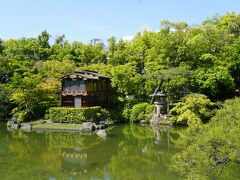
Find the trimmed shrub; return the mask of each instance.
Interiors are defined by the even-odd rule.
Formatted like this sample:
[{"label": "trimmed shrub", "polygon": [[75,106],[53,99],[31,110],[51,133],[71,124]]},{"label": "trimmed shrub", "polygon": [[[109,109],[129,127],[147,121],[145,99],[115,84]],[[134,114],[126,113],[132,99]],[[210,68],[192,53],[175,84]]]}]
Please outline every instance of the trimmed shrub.
[{"label": "trimmed shrub", "polygon": [[140,103],[135,105],[134,105],[131,110],[130,113],[130,122],[132,123],[136,122],[140,122],[142,120],[150,120],[151,118],[153,107],[153,105],[149,105],[148,103]]},{"label": "trimmed shrub", "polygon": [[92,121],[109,120],[110,115],[108,111],[106,109],[102,109],[100,106],[95,106],[97,107],[76,108],[62,108],[56,107],[50,108],[45,116],[45,119],[50,120],[54,123],[80,123],[88,121]]}]

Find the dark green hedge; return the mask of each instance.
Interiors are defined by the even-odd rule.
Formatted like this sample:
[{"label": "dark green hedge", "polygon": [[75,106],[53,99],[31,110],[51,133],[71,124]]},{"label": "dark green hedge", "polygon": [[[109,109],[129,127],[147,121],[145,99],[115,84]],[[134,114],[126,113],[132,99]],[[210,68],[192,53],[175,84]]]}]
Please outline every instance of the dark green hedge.
[{"label": "dark green hedge", "polygon": [[45,116],[45,119],[50,120],[55,123],[80,123],[88,121],[95,121],[104,120],[108,120],[109,116],[110,116],[107,110],[100,108],[102,107],[96,106],[95,107],[77,108],[64,108],[56,107],[50,108]]}]

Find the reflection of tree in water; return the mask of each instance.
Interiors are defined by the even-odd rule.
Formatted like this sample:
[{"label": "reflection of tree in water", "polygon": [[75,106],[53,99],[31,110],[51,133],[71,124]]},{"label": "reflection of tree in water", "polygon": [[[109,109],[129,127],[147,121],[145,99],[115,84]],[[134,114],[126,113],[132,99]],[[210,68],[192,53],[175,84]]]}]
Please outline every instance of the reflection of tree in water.
[{"label": "reflection of tree in water", "polygon": [[132,124],[134,125],[125,126],[123,129],[123,133],[126,138],[129,139],[143,140],[148,139],[154,138],[154,135],[152,131],[151,132],[151,127],[149,126],[144,126],[136,125]]},{"label": "reflection of tree in water", "polygon": [[110,174],[113,179],[153,179],[166,178],[170,179],[176,177],[171,172],[167,173],[169,164],[170,162],[170,158],[175,151],[175,149],[173,145],[173,141],[177,133],[177,130],[164,128],[162,127],[153,129],[149,126],[130,125],[132,126],[126,126],[123,130],[126,140],[121,141],[119,144],[118,154],[112,157],[111,162],[109,165]]},{"label": "reflection of tree in water", "polygon": [[19,176],[25,179],[33,178],[36,179],[49,179],[50,177],[54,179],[68,179],[71,177],[74,179],[103,179],[109,177],[112,179],[157,179],[165,174],[166,178],[172,178],[172,175],[167,175],[167,163],[169,163],[169,157],[174,152],[174,148],[171,137],[174,139],[174,129],[168,130],[169,134],[169,152],[167,146],[167,141],[165,138],[167,131],[160,130],[159,135],[158,143],[154,143],[156,140],[156,132],[149,126],[144,127],[140,126],[125,126],[119,126],[112,131],[112,136],[104,140],[95,136],[85,136],[78,133],[55,133],[51,132],[39,133],[11,132],[5,133],[6,146],[1,146],[0,149],[4,149],[7,155],[6,157],[0,159],[10,163],[0,164],[0,169],[3,179],[18,179]]},{"label": "reflection of tree in water", "polygon": [[[48,169],[48,165],[53,165],[48,163],[44,164],[44,162],[42,158],[42,155],[46,152],[43,147],[47,147],[46,141],[44,136],[34,133],[27,133],[19,131],[17,132],[11,132],[5,133],[7,138],[8,138],[8,143],[4,144],[7,151],[7,153],[5,157],[5,160],[9,163],[5,163],[2,167],[0,164],[0,166],[4,173],[1,173],[2,177],[0,178],[5,179],[28,179],[31,177],[35,177],[35,179],[41,179],[42,177],[40,176],[44,175],[44,173],[40,168],[38,172],[37,173],[35,168],[33,167],[44,167],[44,169]],[[56,152],[52,155],[57,155],[58,153]]]},{"label": "reflection of tree in water", "polygon": [[[87,146],[86,138],[82,135],[78,133],[60,132],[48,132],[50,133],[46,133],[46,137],[50,147],[53,148],[69,148],[82,147],[86,144]],[[92,143],[88,142],[90,146],[90,144]]]},{"label": "reflection of tree in water", "polygon": [[38,133],[34,132],[28,133],[19,131],[17,132],[4,132],[5,135],[8,142],[4,143],[5,146],[1,146],[2,151],[0,153],[5,152],[7,155],[5,159],[1,158],[1,161],[6,161],[3,168],[0,164],[3,179],[18,179],[19,176],[23,179],[47,179],[50,177],[58,179],[64,178],[68,179],[73,176],[84,178],[88,179],[92,177],[104,177],[104,168],[109,162],[112,155],[117,152],[117,146],[119,141],[111,138],[104,140],[95,136],[85,136],[78,133],[58,133],[50,132]]}]

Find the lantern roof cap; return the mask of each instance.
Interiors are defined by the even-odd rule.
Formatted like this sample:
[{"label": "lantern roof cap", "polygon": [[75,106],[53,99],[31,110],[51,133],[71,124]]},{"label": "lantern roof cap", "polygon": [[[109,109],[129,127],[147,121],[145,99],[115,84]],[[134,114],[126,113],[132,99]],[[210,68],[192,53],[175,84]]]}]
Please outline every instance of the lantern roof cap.
[{"label": "lantern roof cap", "polygon": [[165,93],[162,91],[149,95],[151,97],[165,97],[169,96],[169,94]]}]

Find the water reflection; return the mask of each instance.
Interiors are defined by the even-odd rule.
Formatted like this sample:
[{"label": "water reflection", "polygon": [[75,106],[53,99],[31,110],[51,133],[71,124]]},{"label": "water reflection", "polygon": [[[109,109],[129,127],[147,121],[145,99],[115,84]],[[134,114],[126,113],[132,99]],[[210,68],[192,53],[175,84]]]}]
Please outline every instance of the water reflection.
[{"label": "water reflection", "polygon": [[179,130],[165,127],[157,127],[134,125],[124,125],[115,127],[111,131],[111,137],[104,140],[94,135],[88,136],[77,133],[44,132],[40,133],[33,132],[29,133],[23,132],[7,132],[4,127],[0,127],[0,140],[1,144],[0,149],[0,171],[1,179],[19,179],[20,176],[23,179],[157,179],[161,178],[170,179],[176,178],[176,175],[169,171],[170,158],[177,150],[174,145],[174,140],[177,138]]},{"label": "water reflection", "polygon": [[[169,171],[170,158],[176,150],[173,145],[171,145],[173,141],[177,134],[171,132],[175,129],[170,129],[166,127],[153,128],[149,126],[143,126],[131,125],[123,128],[123,133],[127,140],[128,141],[120,141],[118,153],[116,156],[113,156],[109,166],[110,172],[112,179],[127,179],[146,179],[159,179],[160,177],[164,179],[172,179],[177,178],[173,173]],[[127,168],[122,168],[127,164]]]},{"label": "water reflection", "polygon": [[86,167],[87,157],[87,153],[82,152],[82,150],[80,149],[62,149],[62,168],[65,172],[69,172],[74,175],[79,174],[80,174],[87,171]]}]

